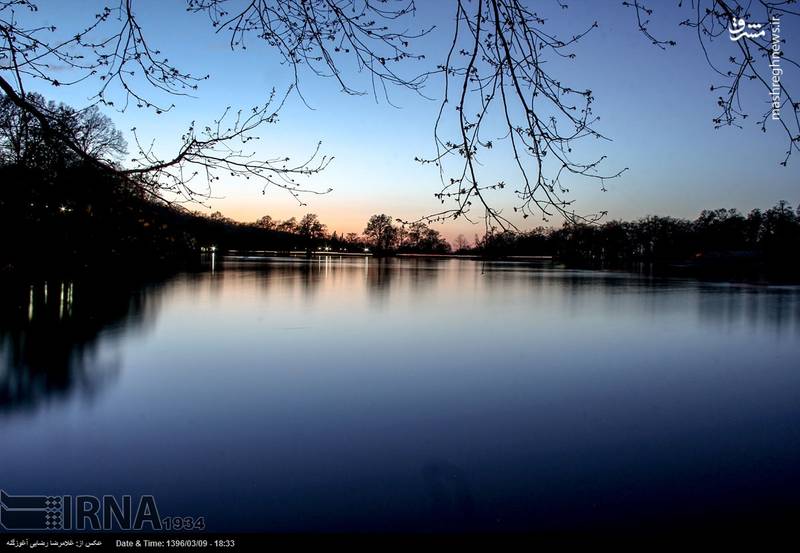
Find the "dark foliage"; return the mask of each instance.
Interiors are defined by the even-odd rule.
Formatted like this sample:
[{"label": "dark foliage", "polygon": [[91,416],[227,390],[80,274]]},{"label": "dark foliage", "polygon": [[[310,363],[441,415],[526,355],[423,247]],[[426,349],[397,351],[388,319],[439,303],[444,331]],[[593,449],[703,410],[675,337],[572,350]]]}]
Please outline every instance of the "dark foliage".
[{"label": "dark foliage", "polygon": [[3,268],[30,267],[75,267],[120,265],[135,265],[148,262],[181,263],[194,259],[202,247],[253,249],[289,249],[295,246],[296,237],[288,233],[206,217],[144,198],[113,175],[83,165],[63,169],[53,175],[40,170],[16,166],[0,167],[0,179],[3,183],[0,193],[0,262]]},{"label": "dark foliage", "polygon": [[551,255],[565,261],[610,265],[638,262],[685,264],[699,266],[758,266],[772,269],[797,271],[800,267],[796,254],[797,246],[800,242],[800,207],[794,211],[786,201],[782,201],[766,211],[755,209],[745,216],[735,209],[704,210],[694,221],[670,217],[648,216],[632,222],[610,221],[601,225],[573,224],[567,223],[559,229],[538,228],[527,232],[488,234],[477,243],[476,250],[486,256]]}]

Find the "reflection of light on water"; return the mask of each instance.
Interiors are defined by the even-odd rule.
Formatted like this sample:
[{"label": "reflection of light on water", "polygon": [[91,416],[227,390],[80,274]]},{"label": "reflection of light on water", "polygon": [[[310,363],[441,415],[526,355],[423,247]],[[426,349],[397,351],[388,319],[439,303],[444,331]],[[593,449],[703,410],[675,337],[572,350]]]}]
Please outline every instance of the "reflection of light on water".
[{"label": "reflection of light on water", "polygon": [[[123,334],[110,331],[134,323],[141,325],[140,317],[149,307],[144,301],[152,303],[153,294],[145,295],[143,286],[133,288],[125,281],[119,289],[92,285],[98,281],[90,280],[88,285],[64,279],[49,281],[28,282],[20,286],[15,283],[0,289],[0,427],[6,414],[21,409],[47,404],[51,398],[64,398],[76,395],[89,399],[117,378],[123,365],[121,352],[116,347],[116,337]],[[78,289],[79,310],[74,308],[76,284]]]},{"label": "reflection of light on water", "polygon": [[215,273],[215,254],[214,249],[216,248],[212,248],[211,259],[211,272],[214,273]]},{"label": "reflection of light on water", "polygon": [[[74,289],[72,281],[68,283],[62,282],[59,289],[58,310],[59,319],[63,319],[65,315],[72,316]],[[32,321],[34,317],[34,313],[37,312],[36,305],[37,301],[41,302],[46,312],[48,309],[49,299],[48,284],[45,282],[42,286],[42,295],[36,293],[37,288],[34,284],[29,287],[28,302],[28,321]]]}]

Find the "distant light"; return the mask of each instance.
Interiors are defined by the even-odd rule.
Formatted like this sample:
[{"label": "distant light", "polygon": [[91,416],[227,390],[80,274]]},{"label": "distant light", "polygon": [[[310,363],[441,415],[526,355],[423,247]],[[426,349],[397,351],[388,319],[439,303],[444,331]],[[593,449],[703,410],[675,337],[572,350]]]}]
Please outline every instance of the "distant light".
[{"label": "distant light", "polygon": [[216,247],[215,246],[211,246],[210,250],[213,252],[217,251],[216,250]]},{"label": "distant light", "polygon": [[369,248],[364,248],[364,252],[369,252]]}]

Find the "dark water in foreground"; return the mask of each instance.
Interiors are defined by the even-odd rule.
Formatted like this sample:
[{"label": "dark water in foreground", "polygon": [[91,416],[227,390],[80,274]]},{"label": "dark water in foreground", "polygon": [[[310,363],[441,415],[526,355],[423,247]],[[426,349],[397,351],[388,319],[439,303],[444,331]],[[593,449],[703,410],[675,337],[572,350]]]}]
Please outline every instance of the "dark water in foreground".
[{"label": "dark water in foreground", "polygon": [[215,269],[133,287],[117,280],[6,285],[0,293],[0,487],[12,493],[155,495],[161,514],[205,515],[209,530],[334,531],[550,530],[643,528],[713,522],[736,525],[793,519],[800,509],[800,288],[701,283],[689,280],[657,280],[630,274],[565,270],[549,265],[489,264],[467,261],[331,259],[216,263]]}]

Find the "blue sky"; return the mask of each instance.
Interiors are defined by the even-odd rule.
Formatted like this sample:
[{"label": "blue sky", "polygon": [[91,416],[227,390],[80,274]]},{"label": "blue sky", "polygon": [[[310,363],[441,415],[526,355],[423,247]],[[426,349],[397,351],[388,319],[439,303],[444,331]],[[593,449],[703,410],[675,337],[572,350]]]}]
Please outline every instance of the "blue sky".
[{"label": "blue sky", "polygon": [[[553,69],[575,88],[592,88],[595,96],[594,112],[602,117],[597,128],[614,141],[576,143],[575,150],[585,159],[607,154],[606,169],[631,168],[620,178],[607,183],[608,192],[601,192],[597,183],[576,183],[571,188],[578,212],[608,211],[609,218],[628,219],[650,214],[694,217],[701,209],[721,207],[766,208],[784,198],[794,205],[800,202],[800,157],[795,155],[786,168],[779,166],[786,147],[786,136],[769,120],[767,133],[759,132],[753,119],[767,107],[767,92],[754,86],[745,89],[744,99],[751,115],[744,129],[726,128],[714,130],[711,120],[717,113],[713,93],[708,90],[714,79],[692,32],[676,24],[689,15],[673,2],[654,2],[652,33],[677,40],[677,46],[664,52],[650,44],[636,29],[634,13],[616,0],[572,0],[567,10],[554,10],[547,25],[551,32],[569,36],[597,19],[601,26],[574,49],[575,60],[551,60]],[[309,196],[305,208],[277,189],[262,195],[260,186],[249,181],[220,180],[209,206],[239,220],[252,221],[267,213],[280,219],[315,211],[333,230],[361,232],[370,214],[383,212],[405,219],[414,219],[440,209],[433,194],[439,190],[438,172],[431,166],[420,166],[413,158],[433,153],[432,129],[439,103],[398,88],[390,92],[397,109],[380,98],[343,95],[334,79],[318,78],[307,71],[302,77],[302,91],[312,111],[294,93],[288,98],[279,123],[263,130],[259,151],[262,155],[304,157],[322,140],[322,152],[336,157],[328,169],[309,183],[318,189],[334,188],[328,196]],[[142,137],[155,140],[159,150],[168,153],[177,147],[175,139],[192,119],[202,124],[215,118],[229,105],[248,108],[261,102],[271,89],[285,90],[292,79],[291,72],[267,46],[253,42],[246,52],[230,50],[226,36],[214,34],[205,16],[185,13],[183,1],[138,0],[135,7],[148,40],[181,69],[212,76],[201,84],[196,98],[167,99],[177,107],[161,116],[133,108],[124,113],[106,111],[123,131],[135,126]],[[418,2],[419,11],[409,27],[437,26],[417,47],[428,59],[409,68],[409,75],[444,60],[453,20],[452,2],[445,0]],[[93,19],[101,1],[41,1],[37,18],[67,34]],[[92,83],[55,89],[29,82],[28,88],[76,106],[87,105]],[[487,161],[486,174],[511,181],[510,159],[498,155]],[[481,233],[483,226],[460,221],[438,227],[447,236]],[[800,51],[800,28],[786,24],[782,28],[788,56]],[[733,54],[733,44],[723,36],[712,45],[718,55]],[[491,197],[497,205],[509,208],[514,202],[507,191]],[[431,80],[425,94],[441,98],[441,81]],[[365,76],[353,75],[352,84],[367,89]],[[786,72],[785,83],[797,85],[797,74]],[[527,225],[541,224],[530,218]]]}]

